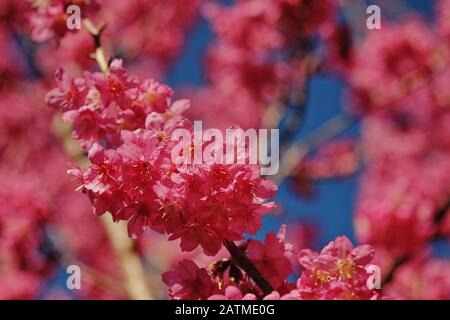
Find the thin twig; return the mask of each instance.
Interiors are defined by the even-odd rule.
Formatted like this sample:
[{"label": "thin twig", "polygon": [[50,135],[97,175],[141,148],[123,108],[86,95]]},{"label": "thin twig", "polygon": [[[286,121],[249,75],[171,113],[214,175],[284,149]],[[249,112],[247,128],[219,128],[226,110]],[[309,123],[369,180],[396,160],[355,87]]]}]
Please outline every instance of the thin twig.
[{"label": "thin twig", "polygon": [[96,27],[89,19],[83,19],[83,23],[87,31],[91,34],[94,39],[96,49],[93,57],[97,62],[102,72],[106,74],[109,72],[108,61],[105,54],[101,44],[101,35],[107,24],[103,23]]},{"label": "thin twig", "polygon": [[[130,299],[137,300],[148,300],[153,299],[153,295],[148,285],[148,281],[144,267],[140,258],[133,249],[133,241],[127,235],[126,224],[122,223],[114,223],[111,218],[105,215],[100,218],[116,255],[124,277],[125,285],[125,289]],[[86,19],[83,22],[86,29],[94,38],[96,49],[94,57],[103,73],[108,74],[109,70],[107,59],[101,45],[101,34],[106,26],[106,22],[96,27],[90,20]]]},{"label": "thin twig", "polygon": [[226,239],[224,241],[224,246],[226,247],[235,263],[242,269],[243,269],[250,278],[255,282],[265,295],[267,295],[274,291],[270,283],[266,280],[255,266],[249,259],[242,251],[241,249],[236,246],[234,242]]}]

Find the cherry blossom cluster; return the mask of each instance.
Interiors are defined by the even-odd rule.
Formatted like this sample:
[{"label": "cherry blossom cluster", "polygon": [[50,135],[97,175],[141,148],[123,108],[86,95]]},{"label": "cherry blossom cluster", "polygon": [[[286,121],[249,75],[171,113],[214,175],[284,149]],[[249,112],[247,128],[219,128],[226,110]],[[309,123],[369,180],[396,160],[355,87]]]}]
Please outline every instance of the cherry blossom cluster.
[{"label": "cherry blossom cluster", "polygon": [[396,272],[393,281],[384,286],[383,292],[388,292],[389,296],[400,297],[403,299],[418,300],[423,299],[444,300],[448,299],[450,283],[448,276],[447,276],[450,269],[450,263],[444,259],[434,257],[431,252],[427,251],[416,256],[409,261],[401,265]]},{"label": "cherry blossom cluster", "polygon": [[450,48],[446,40],[447,30],[445,17],[449,10],[439,10],[448,5],[448,1],[438,1],[438,17],[436,24],[428,25],[419,19],[409,19],[393,24],[386,24],[380,32],[370,33],[360,47],[355,49],[353,63],[348,74],[352,92],[353,107],[362,117],[362,152],[366,164],[356,209],[355,226],[358,240],[375,246],[380,255],[376,260],[384,265],[383,270],[392,270],[384,292],[389,295],[425,299],[449,295],[450,288],[445,280],[439,288],[433,288],[425,282],[420,290],[414,294],[405,294],[411,288],[405,277],[416,274],[418,265],[423,266],[423,277],[440,277],[439,272],[448,273],[449,263],[433,256],[430,247],[438,238],[449,238],[450,191],[448,187],[450,183],[450,97],[448,93],[450,63],[448,56]]},{"label": "cherry blossom cluster", "polygon": [[[234,264],[233,260],[224,259],[212,264],[207,268],[201,268],[191,260],[183,260],[173,270],[163,274],[163,280],[169,287],[169,295],[174,299],[246,300],[264,299],[269,300],[351,299],[381,299],[381,293],[371,286],[370,278],[371,274],[367,268],[374,255],[374,251],[372,247],[364,245],[353,248],[351,242],[345,237],[339,237],[332,241],[319,252],[315,252],[309,249],[304,249],[297,253],[293,250],[291,245],[284,240],[285,229],[283,227],[277,235],[269,233],[263,242],[252,240],[244,244],[239,248],[247,253],[250,260],[260,269],[261,273],[270,283],[275,291],[265,294],[251,282],[246,274],[241,272]],[[296,283],[291,283],[288,279],[295,265],[301,268],[301,273]]]},{"label": "cherry blossom cluster", "polygon": [[58,69],[55,76],[59,86],[47,94],[46,98],[48,105],[54,108],[60,108],[64,113],[65,120],[74,124],[74,138],[81,140],[84,148],[88,149],[95,143],[101,143],[107,148],[117,148],[121,143],[120,134],[122,130],[133,131],[140,128],[144,128],[147,115],[152,111],[163,113],[168,110],[170,101],[173,91],[168,87],[153,80],[145,81],[141,83],[135,78],[128,76],[120,60],[115,60],[111,65],[109,74],[105,75],[101,73],[85,73],[84,77],[73,79],[62,69]]},{"label": "cherry blossom cluster", "polygon": [[[68,16],[67,9],[70,5],[77,5],[80,9],[81,19],[88,19],[96,23],[109,22],[107,29],[102,35],[102,40],[106,50],[112,54],[120,53],[121,57],[135,60],[139,57],[136,70],[148,69],[154,74],[162,76],[169,64],[181,49],[185,39],[186,32],[194,23],[199,11],[201,0],[167,0],[148,1],[134,0],[125,2],[121,1],[87,0],[57,0],[45,1],[19,0],[11,4],[11,11],[23,12],[22,17],[26,15],[26,22],[21,25],[27,25],[32,39],[41,43],[36,53],[38,58],[36,62],[44,74],[51,78],[56,68],[63,64],[72,71],[78,72],[93,67],[95,63],[88,57],[95,49],[94,42],[88,32],[83,28],[79,30],[69,30],[66,24]],[[54,59],[45,59],[50,53]],[[59,43],[56,51],[54,42]]]},{"label": "cherry blossom cluster", "polygon": [[[344,2],[333,0],[236,0],[231,6],[204,0],[107,1],[103,0],[1,0],[0,9],[0,201],[0,299],[67,298],[102,299],[133,297],[128,290],[124,262],[105,223],[95,215],[110,214],[113,221],[128,224],[129,250],[145,268],[156,298],[167,298],[165,284],[171,299],[217,299],[240,300],[273,299],[448,299],[450,295],[450,263],[435,249],[450,237],[450,47],[449,0],[436,0],[434,21],[426,22],[416,15],[383,22],[383,29],[368,33],[358,42],[354,42]],[[304,117],[309,78],[320,72],[337,75],[348,84],[349,114],[361,121],[359,140],[339,139],[320,146],[301,158],[290,178],[299,195],[313,197],[317,180],[341,178],[361,171],[354,217],[355,238],[361,245],[354,247],[346,236],[338,237],[316,253],[314,239],[320,229],[306,224],[283,226],[278,233],[269,232],[262,241],[246,237],[261,230],[263,216],[272,211],[276,185],[262,178],[258,166],[246,164],[188,164],[173,158],[173,132],[181,128],[194,135],[192,119],[201,119],[211,127],[226,128],[236,123],[245,128],[275,125],[281,115]],[[176,89],[194,101],[176,100],[172,88],[147,76],[162,80],[186,42],[186,33],[202,13],[215,36],[205,58],[206,87]],[[74,292],[60,291],[51,280],[69,264],[77,264],[83,269],[82,290]],[[81,7],[82,30],[68,30],[66,9],[73,4]],[[106,72],[93,72],[97,65],[92,55],[101,45],[107,64]],[[209,147],[207,142],[182,150],[192,158]],[[102,29],[95,37],[84,25],[87,21]],[[374,289],[374,275],[381,281],[382,290]],[[70,161],[79,163],[67,171],[75,180],[61,173],[68,170]],[[56,70],[56,89],[46,87],[53,83]],[[373,274],[374,265],[382,274]]]},{"label": "cherry blossom cluster", "polygon": [[[170,102],[173,92],[170,88],[151,79],[142,81],[128,75],[120,60],[113,60],[107,73],[86,73],[83,78],[71,79],[62,69],[57,72],[58,87],[47,95],[48,105],[64,110],[63,118],[73,124],[73,137],[82,141],[82,145],[88,152],[88,157],[92,165],[85,170],[74,169],[69,172],[78,178],[83,191],[87,193],[98,216],[109,211],[115,221],[128,220],[129,235],[137,239],[147,227],[169,235],[170,240],[181,238],[181,250],[190,252],[200,244],[207,255],[215,255],[220,249],[225,238],[232,241],[241,240],[244,233],[254,234],[259,230],[262,216],[273,207],[273,202],[263,203],[275,194],[276,186],[267,180],[261,179],[258,166],[218,164],[206,165],[180,166],[173,162],[171,151],[177,141],[172,140],[172,131],[178,128],[185,128],[193,134],[192,124],[180,114],[190,104],[185,100]],[[187,150],[194,155],[196,150]]]},{"label": "cherry blossom cluster", "polygon": [[[364,43],[361,53],[370,46],[371,50],[377,50],[370,61],[365,60],[365,67],[356,64],[353,74],[355,78],[370,63],[376,64],[371,69],[375,74],[365,79],[373,79],[371,92],[382,86],[398,90],[399,95],[395,100],[386,96],[382,101],[366,100],[365,107],[383,109],[369,114],[363,122],[363,144],[370,163],[362,190],[357,222],[362,239],[380,242],[401,252],[413,251],[438,231],[439,225],[435,225],[435,218],[440,209],[445,207],[450,197],[448,187],[450,182],[449,151],[449,99],[441,89],[448,81],[446,76],[450,70],[448,61],[443,53],[449,49],[438,45],[436,35],[422,24],[407,22],[403,25],[387,28],[382,32],[367,39],[368,43]],[[358,80],[354,90],[359,93],[365,82]],[[378,36],[394,37],[396,42],[388,42]],[[386,233],[398,238],[379,237]],[[421,35],[421,41],[414,41],[416,35]],[[409,56],[398,54],[407,51]],[[380,82],[382,78],[386,85]],[[383,90],[389,96],[388,90]]]},{"label": "cherry blossom cluster", "polygon": [[377,253],[375,263],[381,267],[383,279],[383,292],[389,296],[428,299],[449,296],[450,289],[445,280],[435,291],[426,281],[413,295],[410,291],[412,285],[404,276],[417,274],[418,265],[428,268],[424,274],[438,278],[449,270],[448,260],[435,257],[432,249],[438,240],[448,238],[449,222],[449,172],[449,105],[450,97],[448,93],[449,78],[448,13],[449,1],[436,1],[436,20],[429,24],[416,16],[408,16],[395,22],[385,21],[382,29],[378,32],[369,32],[359,45],[352,44],[350,31],[344,26],[325,30],[331,52],[329,70],[338,72],[349,85],[349,113],[360,118],[362,123],[360,143],[357,150],[336,142],[337,148],[330,148],[326,145],[320,148],[316,155],[309,155],[299,163],[293,175],[293,185],[300,195],[310,197],[314,195],[314,181],[351,175],[360,166],[363,173],[358,193],[355,218],[355,231],[359,242],[373,245]]},{"label": "cherry blossom cluster", "polygon": [[[230,241],[242,240],[244,233],[254,234],[259,230],[262,216],[273,208],[273,203],[263,203],[276,192],[276,185],[260,178],[258,166],[221,164],[178,166],[169,155],[174,145],[170,135],[176,127],[192,130],[192,125],[180,114],[189,105],[186,100],[171,102],[172,90],[152,80],[141,81],[128,75],[120,60],[114,60],[106,73],[86,73],[83,78],[71,79],[62,69],[57,72],[58,87],[47,94],[48,105],[64,110],[63,118],[72,123],[74,138],[81,140],[91,164],[87,169],[75,168],[69,171],[79,180],[81,190],[88,194],[97,216],[109,212],[115,221],[127,219],[129,236],[137,238],[148,228],[168,235],[170,240],[180,239],[181,251],[192,251],[200,245],[206,255],[214,256]],[[298,255],[298,263],[304,270],[296,285],[287,280],[294,268],[291,261],[295,255],[293,247],[284,240],[284,227],[278,235],[269,232],[264,242],[245,240],[238,248],[256,269],[258,276],[264,279],[273,292],[261,287],[254,275],[239,263],[240,258],[233,255],[213,263],[209,269],[199,268],[192,260],[183,260],[175,269],[164,274],[162,279],[169,287],[169,296],[178,299],[301,299],[378,298],[378,293],[367,285],[369,274],[365,268],[373,257],[373,249],[364,246],[353,249],[348,239],[343,237],[331,243],[319,254],[307,249]],[[90,107],[90,122],[75,120]],[[121,114],[126,114],[130,120],[125,125]],[[196,150],[189,150],[194,157]],[[147,117],[135,117],[136,113]]]}]

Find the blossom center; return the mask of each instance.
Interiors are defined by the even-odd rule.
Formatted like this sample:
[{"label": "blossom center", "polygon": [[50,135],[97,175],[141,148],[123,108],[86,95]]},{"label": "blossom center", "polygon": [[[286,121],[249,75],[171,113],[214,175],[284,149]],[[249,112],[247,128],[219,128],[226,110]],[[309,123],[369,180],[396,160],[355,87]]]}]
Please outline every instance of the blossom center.
[{"label": "blossom center", "polygon": [[347,280],[351,279],[353,276],[354,267],[355,267],[353,260],[341,259],[337,261],[337,267],[340,277]]}]

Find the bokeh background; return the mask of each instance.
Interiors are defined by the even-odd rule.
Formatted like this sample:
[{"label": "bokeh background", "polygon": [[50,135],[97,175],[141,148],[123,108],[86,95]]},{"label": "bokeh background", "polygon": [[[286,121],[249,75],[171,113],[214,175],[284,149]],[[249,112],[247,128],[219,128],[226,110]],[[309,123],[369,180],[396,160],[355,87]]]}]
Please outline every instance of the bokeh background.
[{"label": "bokeh background", "polygon": [[[296,221],[304,221],[314,224],[318,230],[316,246],[320,247],[340,235],[345,234],[355,242],[353,227],[353,216],[360,171],[343,179],[331,179],[317,183],[316,196],[312,202],[298,197],[287,181],[282,185],[276,199],[281,203],[284,213],[281,217],[267,218],[259,237],[262,238],[270,230],[277,230],[281,224]],[[346,96],[346,83],[336,75],[312,75],[307,104],[307,110],[302,127],[295,134],[295,141],[300,141],[312,131],[339,114],[345,112]],[[166,82],[176,90],[189,86],[203,86],[207,81],[204,71],[204,57],[210,44],[215,36],[208,21],[201,16],[193,27],[180,55],[175,61],[166,78]],[[359,8],[365,4],[369,5],[375,4],[380,6],[383,17],[395,21],[413,13],[418,14],[430,23],[435,15],[435,1],[418,0],[394,1],[382,0],[380,1],[354,1],[353,5]],[[337,136],[359,138],[359,126],[357,121]],[[444,255],[450,254],[449,250],[443,246],[439,252]],[[363,11],[361,17],[354,17],[364,21],[367,16]],[[232,5],[233,1],[220,1],[228,5]],[[283,122],[279,128],[283,130]],[[347,5],[352,5],[351,0]]]},{"label": "bokeh background", "polygon": [[[84,34],[57,34],[57,24],[48,25],[46,20],[32,11],[44,7],[46,2],[34,1],[35,8],[30,10],[29,1],[0,0],[0,45],[7,54],[0,58],[2,125],[2,153],[1,184],[8,192],[3,191],[2,198],[8,205],[0,210],[0,247],[0,299],[127,298],[118,261],[98,217],[92,214],[88,199],[75,191],[75,186],[65,172],[74,158],[85,156],[70,135],[70,129],[61,120],[61,114],[46,107],[44,102],[45,94],[54,84],[53,74],[59,65],[78,76],[84,70],[95,70],[96,66],[88,57],[93,47],[92,39]],[[131,73],[144,77],[152,77],[172,87],[178,98],[187,97],[193,99],[193,109],[188,115],[191,120],[204,120],[212,125],[225,126],[234,123],[244,126],[280,127],[283,145],[300,145],[313,139],[314,145],[307,156],[313,159],[327,142],[344,144],[328,156],[328,166],[338,160],[339,150],[350,151],[341,171],[331,168],[318,178],[305,181],[301,175],[284,179],[275,198],[279,208],[264,219],[262,229],[255,237],[262,240],[268,232],[277,230],[286,223],[298,245],[319,249],[338,236],[346,235],[356,244],[359,240],[355,233],[355,215],[365,168],[363,161],[353,159],[359,151],[357,143],[361,137],[361,114],[355,111],[351,85],[345,74],[349,72],[341,61],[335,61],[327,56],[327,47],[321,44],[330,32],[326,23],[309,35],[310,54],[319,60],[330,59],[331,65],[300,80],[306,97],[301,109],[289,102],[281,102],[267,123],[259,120],[267,116],[266,106],[255,106],[245,97],[228,93],[226,103],[213,103],[215,91],[203,93],[214,81],[215,70],[207,55],[224,54],[214,50],[219,36],[213,25],[215,20],[213,10],[202,1],[151,1],[147,11],[139,11],[140,1],[111,1],[94,14],[94,22],[110,19],[104,33],[104,46],[109,55],[123,58]],[[348,32],[336,41],[341,54],[347,37],[352,38],[355,49],[372,33],[380,32],[407,19],[423,20],[430,29],[437,19],[436,6],[442,1],[426,0],[326,1],[338,7],[334,24],[347,26]],[[166,289],[159,279],[160,274],[182,257],[189,256],[204,264],[212,262],[197,252],[186,254],[180,253],[176,242],[167,242],[164,237],[149,233],[131,245],[133,251],[141,260],[156,298],[166,298]],[[416,281],[443,281],[440,290],[422,289],[412,295],[412,281],[401,278],[392,291],[396,298],[450,298],[449,264],[450,252],[448,236],[432,240],[428,254],[443,262],[429,271],[421,264],[406,271],[412,279],[423,271],[431,276]],[[83,280],[83,291],[67,290],[67,264],[79,264],[87,278]],[[382,15],[382,30],[367,30],[365,8],[371,4],[380,5]],[[304,71],[303,61],[284,72],[291,76]],[[320,132],[323,125],[341,119],[337,126],[326,132]],[[18,222],[8,215],[12,211],[25,212]],[[230,8],[236,5],[235,1],[210,1]],[[387,274],[395,262],[395,257],[385,258]],[[296,117],[301,123],[292,129],[289,122]],[[315,145],[318,129],[324,142]],[[250,86],[261,79],[249,79]],[[399,57],[407,54],[399,48]],[[442,175],[450,175],[445,166]],[[320,7],[316,13],[323,13],[325,9]],[[13,228],[17,223],[24,228]]]}]

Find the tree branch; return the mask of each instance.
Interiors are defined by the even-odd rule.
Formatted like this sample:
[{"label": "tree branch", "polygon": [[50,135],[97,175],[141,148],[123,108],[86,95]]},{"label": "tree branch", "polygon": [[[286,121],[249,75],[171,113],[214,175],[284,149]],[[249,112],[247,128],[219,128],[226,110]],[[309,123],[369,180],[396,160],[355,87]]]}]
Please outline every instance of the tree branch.
[{"label": "tree branch", "polygon": [[102,215],[101,220],[109,238],[114,251],[116,255],[124,277],[125,285],[125,289],[130,299],[137,300],[149,300],[153,299],[153,294],[149,288],[147,279],[144,268],[139,257],[133,250],[133,241],[127,235],[126,224],[120,223],[114,223],[110,216]]},{"label": "tree branch", "polygon": [[[139,256],[135,253],[133,246],[133,242],[127,235],[126,225],[122,223],[114,223],[110,217],[105,215],[100,218],[115,253],[125,281],[125,290],[129,298],[135,300],[148,300],[153,299],[153,295],[149,287],[144,267]],[[101,34],[106,26],[105,22],[96,28],[89,19],[85,19],[83,22],[86,29],[94,38],[96,49],[94,57],[103,73],[108,74],[108,63],[101,45]]]},{"label": "tree branch", "polygon": [[87,31],[91,34],[94,39],[96,49],[93,57],[97,62],[102,72],[106,74],[109,72],[108,61],[105,54],[101,44],[101,34],[106,27],[107,24],[105,23],[100,24],[98,27],[94,26],[92,22],[88,19],[83,19],[83,23]]},{"label": "tree branch", "polygon": [[242,251],[242,250],[237,247],[234,242],[226,239],[224,241],[224,246],[226,247],[235,263],[242,269],[243,269],[250,278],[255,282],[265,295],[270,294],[274,290],[267,280],[264,278],[256,267]]}]

